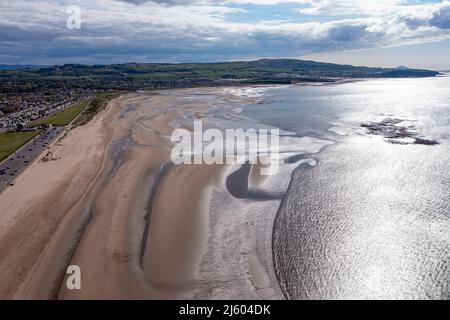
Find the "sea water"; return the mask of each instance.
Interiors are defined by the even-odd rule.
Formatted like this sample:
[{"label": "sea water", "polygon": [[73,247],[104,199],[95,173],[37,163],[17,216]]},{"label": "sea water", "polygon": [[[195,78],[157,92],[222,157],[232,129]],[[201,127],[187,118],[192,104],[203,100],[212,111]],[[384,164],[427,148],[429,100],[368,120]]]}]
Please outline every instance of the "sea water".
[{"label": "sea water", "polygon": [[[283,129],[299,137],[309,137],[332,142],[319,152],[309,155],[315,160],[316,166],[301,165],[293,171],[289,187],[283,198],[274,224],[273,243],[274,264],[281,288],[287,297],[293,299],[446,299],[450,297],[450,76],[420,79],[379,79],[332,85],[283,87],[264,91],[262,102],[239,109],[239,116],[255,119],[259,122]],[[372,132],[363,126],[368,123],[376,124]],[[401,134],[400,139],[392,139],[392,132]],[[423,144],[416,141],[436,141],[433,145]],[[390,123],[377,130],[385,122]]]}]

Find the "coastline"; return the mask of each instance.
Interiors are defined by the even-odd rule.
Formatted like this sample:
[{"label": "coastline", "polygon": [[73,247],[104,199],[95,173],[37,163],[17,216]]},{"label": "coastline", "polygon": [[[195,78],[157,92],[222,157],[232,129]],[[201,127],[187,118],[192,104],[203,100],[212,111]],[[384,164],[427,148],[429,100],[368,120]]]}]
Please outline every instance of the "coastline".
[{"label": "coastline", "polygon": [[[0,259],[0,273],[2,274],[1,293],[1,298],[44,298],[54,296],[55,283],[63,270],[53,270],[63,268],[62,264],[73,243],[75,235],[66,236],[63,232],[65,221],[71,218],[71,211],[81,204],[81,199],[85,196],[86,191],[93,182],[102,165],[107,141],[106,133],[100,124],[102,116],[95,120],[87,127],[75,129],[51,147],[55,159],[62,158],[55,161],[42,162],[38,160],[34,161],[21,176],[17,178],[15,186],[4,191],[0,196],[0,206],[2,211],[0,233],[0,244],[3,253]],[[64,248],[64,254],[56,253],[60,248]],[[66,243],[59,243],[62,236]],[[41,268],[45,268],[45,272],[37,272]],[[79,170],[81,175],[75,175]],[[84,143],[88,139],[89,144]]]},{"label": "coastline", "polygon": [[[229,166],[185,166],[169,167],[158,182],[161,167],[168,162],[171,144],[168,138],[174,125],[183,125],[185,114],[206,111],[214,100],[216,105],[243,104],[253,99],[222,93],[217,101],[217,88],[173,90],[169,93],[129,94],[116,99],[87,125],[73,129],[51,149],[59,160],[44,162],[36,161],[16,180],[16,185],[0,195],[0,210],[5,213],[0,218],[0,248],[5,254],[0,257],[0,297],[5,298],[113,299],[126,298],[206,298],[283,299],[274,274],[271,251],[271,231],[274,218],[268,215],[262,219],[254,210],[247,214],[241,201],[225,195],[225,181],[227,174],[236,169]],[[79,265],[82,271],[84,285],[80,291],[70,291],[64,288],[64,271],[69,264]],[[238,217],[223,214],[223,200],[240,210]],[[192,101],[181,97],[200,90],[209,98]],[[181,96],[175,97],[172,92],[181,92]],[[147,231],[145,220],[150,219]],[[186,214],[180,219],[182,208]]]}]

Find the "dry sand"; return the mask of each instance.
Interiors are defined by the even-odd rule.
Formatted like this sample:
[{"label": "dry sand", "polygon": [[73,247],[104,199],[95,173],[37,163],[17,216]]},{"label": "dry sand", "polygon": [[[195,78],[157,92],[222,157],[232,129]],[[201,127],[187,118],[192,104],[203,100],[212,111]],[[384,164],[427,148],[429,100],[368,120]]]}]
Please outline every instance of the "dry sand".
[{"label": "dry sand", "polygon": [[[234,198],[226,191],[226,177],[237,168],[230,166],[183,165],[171,167],[169,159],[171,148],[169,137],[174,127],[179,126],[190,116],[201,118],[211,105],[237,107],[249,99],[223,93],[220,88],[163,91],[159,94],[130,94],[119,98],[110,103],[108,108],[87,125],[73,129],[67,136],[51,147],[54,161],[36,161],[16,180],[16,184],[0,194],[0,298],[58,299],[101,299],[216,298],[271,299],[282,298],[273,270],[271,248],[271,230],[278,203],[272,201],[267,211],[262,211],[260,206],[251,207],[250,200]],[[82,290],[68,290],[65,284],[65,270],[70,265],[77,265],[81,267]],[[198,98],[190,95],[199,91],[203,94]],[[252,174],[252,184],[259,180]]]}]

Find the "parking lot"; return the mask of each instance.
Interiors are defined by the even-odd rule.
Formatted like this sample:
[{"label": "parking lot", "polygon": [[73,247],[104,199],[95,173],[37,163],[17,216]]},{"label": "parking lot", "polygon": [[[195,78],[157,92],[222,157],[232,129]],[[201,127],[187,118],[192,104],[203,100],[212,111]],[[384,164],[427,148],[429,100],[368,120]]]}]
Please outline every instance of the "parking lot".
[{"label": "parking lot", "polygon": [[33,161],[39,157],[44,150],[48,148],[51,143],[64,131],[65,127],[57,127],[55,126],[48,129],[23,146],[21,148],[11,155],[0,164],[0,191],[6,187],[14,184],[14,179],[26,169]]}]

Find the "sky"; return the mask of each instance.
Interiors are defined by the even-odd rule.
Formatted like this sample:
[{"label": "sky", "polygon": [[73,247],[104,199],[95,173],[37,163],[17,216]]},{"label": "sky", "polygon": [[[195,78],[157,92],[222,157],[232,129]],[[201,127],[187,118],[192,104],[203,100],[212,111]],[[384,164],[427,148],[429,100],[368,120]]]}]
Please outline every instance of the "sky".
[{"label": "sky", "polygon": [[450,69],[450,1],[391,0],[155,0],[17,0],[0,2],[0,64],[39,64],[48,65],[69,63],[100,64],[135,62],[207,62],[241,60],[252,60],[262,58],[293,58],[359,65],[394,67],[401,65],[439,70]]}]

